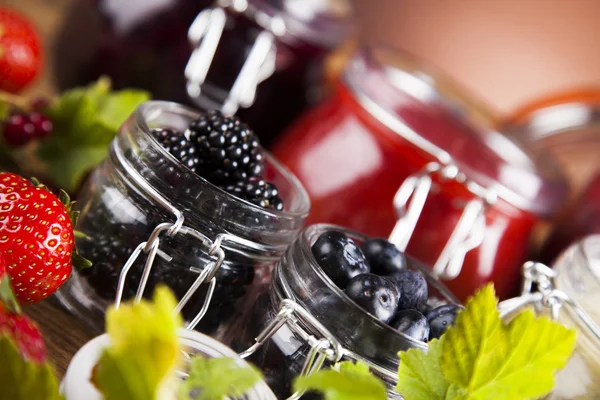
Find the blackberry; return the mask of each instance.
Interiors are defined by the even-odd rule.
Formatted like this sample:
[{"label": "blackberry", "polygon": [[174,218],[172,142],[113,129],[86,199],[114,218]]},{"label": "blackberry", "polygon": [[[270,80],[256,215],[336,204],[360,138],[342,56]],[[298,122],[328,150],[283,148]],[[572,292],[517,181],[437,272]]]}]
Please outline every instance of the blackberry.
[{"label": "blackberry", "polygon": [[232,184],[238,181],[244,181],[251,177],[263,175],[263,156],[259,148],[259,141],[250,128],[236,117],[223,116],[219,111],[210,111],[191,123],[188,128],[190,141],[196,146],[199,158],[198,173],[215,185],[223,185]]},{"label": "blackberry", "polygon": [[200,162],[195,146],[187,139],[183,132],[180,132],[169,129],[154,129],[152,134],[166,150],[189,169],[197,174],[197,168]]},{"label": "blackberry", "polygon": [[259,177],[253,177],[245,181],[241,181],[221,187],[227,192],[261,207],[282,211],[284,207],[283,201],[279,196],[278,188],[273,184]]}]

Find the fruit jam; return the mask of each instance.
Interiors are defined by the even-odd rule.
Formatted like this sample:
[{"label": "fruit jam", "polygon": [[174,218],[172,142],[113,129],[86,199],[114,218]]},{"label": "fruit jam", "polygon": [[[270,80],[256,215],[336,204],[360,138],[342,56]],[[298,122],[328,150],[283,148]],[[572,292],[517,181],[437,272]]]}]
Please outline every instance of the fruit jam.
[{"label": "fruit jam", "polygon": [[[442,164],[450,160],[470,179],[487,189],[493,188],[499,195],[498,201],[486,209],[482,243],[466,254],[460,276],[444,283],[463,300],[485,282],[493,281],[501,298],[515,294],[520,277],[521,265],[526,260],[529,239],[541,217],[552,215],[565,194],[565,185],[546,156],[533,158],[522,146],[491,129],[488,114],[461,99],[444,83],[423,72],[413,60],[386,50],[362,50],[352,59],[335,94],[299,120],[274,147],[274,154],[296,174],[309,192],[312,205],[309,223],[327,222],[346,226],[374,237],[388,237],[397,222],[397,213],[393,204],[394,196],[407,177],[417,173],[428,163],[436,160]],[[432,187],[407,249],[407,253],[422,262],[433,265],[453,232],[467,202],[476,197],[463,184],[434,176]]]},{"label": "fruit jam", "polygon": [[[298,2],[287,0],[249,0],[242,12],[234,7],[244,2],[219,2],[227,12],[227,20],[201,92],[201,98],[194,101],[187,94],[185,72],[193,48],[188,37],[188,30],[198,14],[211,6],[212,0],[174,0],[130,1],[100,0],[88,1],[75,2],[59,39],[55,58],[58,84],[63,89],[87,83],[103,75],[110,76],[116,88],[137,87],[151,91],[153,98],[175,101],[205,108],[215,108],[206,104],[222,104],[231,89],[259,33],[271,29],[263,23],[266,17],[278,17],[285,26],[285,33],[275,33],[275,64],[273,73],[258,86],[252,106],[240,110],[240,116],[258,133],[263,145],[267,145],[296,116],[320,98],[326,57],[345,39],[350,27],[351,9],[346,0],[315,0],[298,8]],[[86,40],[72,40],[83,36]]]}]

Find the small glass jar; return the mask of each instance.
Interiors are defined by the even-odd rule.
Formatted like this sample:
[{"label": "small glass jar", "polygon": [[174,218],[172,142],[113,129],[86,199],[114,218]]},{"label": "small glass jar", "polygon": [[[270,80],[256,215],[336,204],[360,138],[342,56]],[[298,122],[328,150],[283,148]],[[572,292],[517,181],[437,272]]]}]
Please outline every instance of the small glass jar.
[{"label": "small glass jar", "polygon": [[[565,293],[579,305],[596,324],[600,324],[600,234],[587,237],[568,248],[556,261],[553,266],[556,273],[555,287]],[[584,325],[571,308],[563,307],[560,316],[560,321],[578,330],[577,344],[574,354],[565,368],[558,373],[554,392],[549,398],[553,400],[563,400],[567,399],[590,400],[600,398],[600,338],[596,336]]]},{"label": "small glass jar", "polygon": [[[102,400],[103,396],[91,382],[92,372],[104,349],[110,345],[110,337],[106,333],[87,342],[75,355],[71,361],[61,384],[61,392],[67,400]],[[239,367],[245,367],[249,365],[230,349],[218,341],[194,331],[182,330],[179,333],[179,338],[183,351],[190,356],[198,356],[208,358],[228,357],[234,360]],[[242,397],[236,400],[276,400],[274,395],[264,381],[260,381]],[[187,373],[183,367],[178,373],[183,378]],[[186,356],[185,360],[190,360]]]},{"label": "small glass jar", "polygon": [[[333,362],[341,360],[361,360],[367,362],[376,374],[388,386],[391,398],[399,398],[393,391],[397,378],[397,370],[399,365],[398,352],[412,348],[427,349],[427,344],[402,333],[372,316],[350,299],[321,269],[312,254],[311,247],[322,233],[331,229],[344,232],[360,246],[368,237],[334,225],[313,225],[306,228],[288,249],[276,267],[269,292],[262,295],[245,318],[236,321],[228,333],[230,343],[236,351],[245,350],[241,354],[264,371],[266,381],[279,399],[289,397],[293,378],[313,367],[319,368],[324,362]],[[451,293],[425,270],[409,258],[409,267],[422,273],[428,279],[430,300],[458,303]],[[306,365],[307,360],[315,361]]]},{"label": "small glass jar", "polygon": [[241,118],[252,127],[265,145],[302,111],[319,99],[322,91],[327,56],[349,35],[353,10],[348,0],[221,0],[216,2],[204,0],[128,0],[125,4],[120,0],[82,1],[75,2],[57,42],[55,70],[60,89],[64,89],[89,82],[103,75],[111,76],[116,87],[139,87],[150,91],[154,98],[181,102],[208,109],[221,108],[224,113],[233,115],[239,108]]},{"label": "small glass jar", "polygon": [[530,236],[542,218],[553,216],[566,194],[566,183],[547,155],[531,152],[523,145],[493,129],[496,121],[488,110],[436,75],[423,69],[421,65],[409,56],[384,48],[361,49],[351,60],[334,95],[300,119],[274,147],[274,154],[297,175],[310,193],[312,208],[308,223],[326,222],[346,226],[374,237],[390,236],[392,242],[420,261],[433,266],[434,273],[447,281],[447,285],[459,298],[464,299],[485,282],[494,282],[498,295],[505,298],[515,294],[520,276],[520,266],[527,258]]},{"label": "small glass jar", "polygon": [[[189,170],[166,151],[149,132],[156,128],[169,128],[184,131],[190,122],[199,116],[197,112],[175,103],[154,101],[142,104],[123,125],[110,147],[109,158],[94,171],[78,197],[78,207],[81,212],[76,228],[82,234],[76,241],[81,255],[95,263],[91,268],[74,272],[57,296],[65,306],[97,330],[103,329],[104,310],[111,303],[153,292],[153,287],[160,283],[168,285],[181,300],[179,307],[184,317],[194,326],[205,311],[207,293],[212,294],[212,302],[198,329],[212,334],[253,300],[269,281],[271,269],[287,247],[300,232],[310,207],[308,196],[296,178],[265,151],[265,178],[277,186],[285,205],[284,211],[267,210],[225,192]],[[202,281],[211,283],[197,287]]]},{"label": "small glass jar", "polygon": [[600,151],[600,90],[589,90],[558,95],[529,105],[520,110],[504,124],[504,129],[522,140],[529,142],[533,146],[545,149],[554,155],[566,173],[571,189],[568,202],[557,223],[543,244],[540,254],[540,260],[546,263],[552,262],[564,249],[589,234],[600,233],[600,166],[597,159]]}]

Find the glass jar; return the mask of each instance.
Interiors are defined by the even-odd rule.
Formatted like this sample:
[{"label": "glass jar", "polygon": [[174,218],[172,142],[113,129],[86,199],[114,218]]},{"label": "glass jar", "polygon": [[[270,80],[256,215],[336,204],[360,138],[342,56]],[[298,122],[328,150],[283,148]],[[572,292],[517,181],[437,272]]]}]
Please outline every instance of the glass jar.
[{"label": "glass jar", "polygon": [[[568,248],[556,261],[553,267],[557,275],[555,279],[556,288],[564,292],[579,305],[596,324],[600,324],[600,311],[597,306],[600,302],[600,234],[587,237]],[[563,306],[564,310],[560,315],[560,321],[578,330],[577,344],[574,354],[565,368],[558,373],[555,388],[549,399],[556,400],[572,399],[585,400],[600,399],[600,337],[595,336],[593,332],[583,324],[571,308]]]},{"label": "glass jar", "polygon": [[477,102],[464,97],[462,92],[423,68],[409,56],[383,48],[362,49],[352,58],[334,95],[300,119],[274,147],[274,154],[298,176],[310,193],[312,208],[309,223],[325,222],[343,225],[376,237],[391,235],[389,239],[419,261],[432,265],[434,273],[447,281],[448,287],[462,300],[487,281],[494,282],[498,295],[504,298],[513,295],[518,285],[521,264],[526,260],[530,235],[541,219],[553,215],[566,194],[566,184],[548,155],[535,153],[494,129],[495,120],[489,112]]},{"label": "glass jar", "polygon": [[[104,309],[111,303],[153,292],[153,287],[159,283],[167,284],[181,300],[178,308],[193,327],[206,311],[207,300],[212,294],[212,302],[198,329],[213,334],[245,306],[250,306],[253,300],[269,281],[271,269],[286,248],[300,232],[310,207],[308,196],[296,178],[265,151],[265,178],[277,186],[285,205],[284,211],[266,210],[225,192],[189,170],[166,151],[149,132],[155,128],[168,128],[184,131],[190,122],[200,116],[194,111],[176,103],[153,101],[142,104],[123,125],[110,147],[109,158],[94,171],[77,199],[80,213],[77,229],[82,235],[76,240],[80,254],[94,263],[91,268],[75,272],[59,293],[59,298],[65,306],[93,327],[102,330]],[[198,287],[203,281],[210,284]]]},{"label": "glass jar", "polygon": [[530,142],[532,146],[543,148],[552,153],[560,163],[568,178],[571,190],[567,206],[562,212],[558,222],[543,245],[540,254],[540,260],[546,263],[552,262],[567,247],[589,234],[600,233],[600,166],[598,162],[598,154],[600,150],[600,90],[588,90],[554,96],[529,105],[520,110],[504,124],[504,129],[520,139]]},{"label": "glass jar", "polygon": [[327,55],[348,36],[351,25],[352,8],[347,0],[221,0],[211,6],[212,0],[128,0],[125,5],[121,0],[76,1],[59,36],[54,68],[61,89],[83,84],[104,75],[111,77],[117,88],[132,86],[149,90],[154,98],[185,103],[208,109],[221,108],[224,113],[233,114],[240,108],[240,117],[253,128],[265,146],[298,114],[320,97]]},{"label": "glass jar", "polygon": [[[397,379],[397,371],[399,364],[398,351],[413,348],[426,350],[427,345],[400,332],[380,321],[352,301],[320,268],[311,252],[311,246],[324,231],[333,230],[344,232],[360,246],[367,238],[361,234],[336,226],[323,224],[308,226],[288,249],[276,267],[269,292],[262,295],[245,318],[235,321],[228,333],[233,348],[237,351],[245,350],[240,354],[263,370],[267,382],[278,398],[282,399],[290,394],[292,381],[295,376],[314,367],[318,368],[325,362],[344,360],[361,360],[367,362],[388,387],[392,398],[399,398],[392,391]],[[447,289],[410,258],[408,267],[422,273],[428,279],[430,299],[435,297],[437,301],[458,302]],[[308,359],[315,362],[305,365]]]},{"label": "glass jar", "polygon": [[526,106],[519,110],[504,123],[502,129],[524,141],[530,142],[533,146],[542,147],[554,156],[564,170],[570,185],[570,196],[572,200],[578,197],[599,168],[597,155],[600,150],[600,90],[589,90],[564,93],[540,100]]},{"label": "glass jar", "polygon": [[[92,372],[102,352],[110,343],[110,337],[106,333],[87,342],[75,355],[71,361],[61,384],[61,392],[67,400],[102,400],[103,398],[91,381]],[[230,349],[218,341],[194,331],[182,330],[179,333],[180,344],[187,355],[209,358],[227,357],[235,360],[236,364],[241,367],[249,365]],[[277,400],[264,381],[260,381],[242,397],[236,400]],[[181,376],[186,376],[185,364],[179,372]],[[184,361],[190,359],[186,357]]]}]

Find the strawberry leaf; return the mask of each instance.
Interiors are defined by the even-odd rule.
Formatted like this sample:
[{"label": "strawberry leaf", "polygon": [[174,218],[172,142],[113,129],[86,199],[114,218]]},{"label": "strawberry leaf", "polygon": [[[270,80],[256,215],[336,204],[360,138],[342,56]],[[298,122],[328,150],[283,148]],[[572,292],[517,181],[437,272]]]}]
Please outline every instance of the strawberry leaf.
[{"label": "strawberry leaf", "polygon": [[237,398],[241,397],[259,381],[262,379],[261,373],[255,368],[249,365],[245,367],[238,366],[235,361],[229,358],[216,358],[208,359],[200,357],[195,357],[191,362],[189,376],[180,388],[180,400],[220,400],[224,398]]},{"label": "strawberry leaf", "polygon": [[6,274],[5,276],[0,276],[0,301],[4,306],[7,310],[13,313],[20,313],[20,307],[18,302],[11,287],[9,278]]},{"label": "strawberry leaf", "polygon": [[0,400],[59,400],[64,398],[59,395],[58,384],[50,364],[39,364],[25,360],[13,342],[6,336],[0,336]]}]

